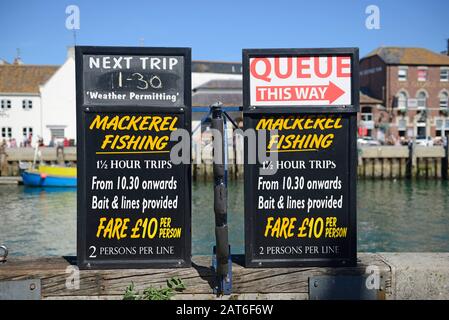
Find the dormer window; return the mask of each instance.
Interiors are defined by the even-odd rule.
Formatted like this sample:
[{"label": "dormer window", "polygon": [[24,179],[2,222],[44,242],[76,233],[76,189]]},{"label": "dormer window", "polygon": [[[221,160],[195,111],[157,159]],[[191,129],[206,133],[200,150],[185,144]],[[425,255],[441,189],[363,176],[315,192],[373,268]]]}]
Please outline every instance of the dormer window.
[{"label": "dormer window", "polygon": [[32,109],[33,105],[33,104],[32,100],[23,100],[22,103],[22,107],[24,110],[28,110]]},{"label": "dormer window", "polygon": [[1,109],[11,109],[11,100],[3,99],[1,101]]}]

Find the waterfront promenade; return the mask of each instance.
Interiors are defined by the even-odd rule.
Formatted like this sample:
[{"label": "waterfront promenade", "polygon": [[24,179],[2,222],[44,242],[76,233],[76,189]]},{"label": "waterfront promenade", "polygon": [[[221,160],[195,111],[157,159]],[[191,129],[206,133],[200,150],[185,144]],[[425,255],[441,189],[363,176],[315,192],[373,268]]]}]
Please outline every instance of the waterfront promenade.
[{"label": "waterfront promenade", "polygon": [[[415,146],[411,148],[407,146],[371,146],[358,148],[358,176],[362,178],[389,179],[414,178],[430,178],[445,179],[448,174],[448,151],[442,146]],[[19,162],[33,163],[35,155],[34,148],[8,148],[0,157],[0,170],[1,176],[19,176]],[[193,159],[192,174],[194,179],[203,180],[213,180],[212,155],[212,146],[207,143],[198,149],[193,148]],[[47,164],[64,164],[70,166],[76,166],[76,147],[66,147],[58,152],[56,148],[45,147],[41,149],[41,160]],[[228,156],[229,178],[243,178],[243,142],[236,138],[234,143],[228,147]]]}]

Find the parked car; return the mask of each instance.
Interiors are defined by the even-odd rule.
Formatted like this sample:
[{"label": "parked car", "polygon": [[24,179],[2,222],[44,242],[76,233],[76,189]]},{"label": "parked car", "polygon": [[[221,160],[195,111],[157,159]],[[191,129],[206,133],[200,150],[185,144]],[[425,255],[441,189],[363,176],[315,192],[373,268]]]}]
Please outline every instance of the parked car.
[{"label": "parked car", "polygon": [[381,145],[380,141],[376,140],[371,137],[361,137],[359,138],[358,138],[357,142],[359,146],[379,146]]},{"label": "parked car", "polygon": [[428,137],[417,137],[416,141],[416,145],[423,146],[433,146],[433,140],[430,136]]}]

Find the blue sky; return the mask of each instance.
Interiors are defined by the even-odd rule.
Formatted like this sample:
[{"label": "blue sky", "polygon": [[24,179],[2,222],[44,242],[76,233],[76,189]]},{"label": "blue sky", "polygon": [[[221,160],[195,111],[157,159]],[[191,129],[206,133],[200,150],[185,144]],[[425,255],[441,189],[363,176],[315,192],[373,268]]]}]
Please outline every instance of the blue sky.
[{"label": "blue sky", "polygon": [[[61,64],[66,56],[66,47],[73,44],[73,32],[65,28],[66,15],[65,10],[68,5],[75,4],[80,8],[80,29],[76,33],[78,45],[115,45],[138,46],[143,38],[145,46],[192,46],[193,59],[229,61],[241,61],[241,48],[322,47],[359,47],[362,56],[380,45],[409,46],[420,46],[439,52],[446,49],[446,40],[449,36],[449,0],[408,1],[398,0],[383,1],[379,0],[358,1],[354,0],[329,1],[325,0],[293,1],[280,0],[270,1],[212,1],[169,1],[136,0],[116,1],[80,1],[74,0],[44,1],[0,0],[0,58],[10,61],[16,56],[16,48],[20,48],[21,56],[25,63],[40,64]],[[372,4],[380,8],[380,30],[370,30],[365,27],[366,14],[365,8]]]}]

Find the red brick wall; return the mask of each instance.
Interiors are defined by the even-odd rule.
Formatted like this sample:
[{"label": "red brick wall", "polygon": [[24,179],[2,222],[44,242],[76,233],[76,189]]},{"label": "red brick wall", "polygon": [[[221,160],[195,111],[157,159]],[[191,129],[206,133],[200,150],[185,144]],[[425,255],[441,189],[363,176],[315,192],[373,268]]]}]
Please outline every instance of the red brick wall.
[{"label": "red brick wall", "polygon": [[[435,117],[445,117],[440,113],[439,106],[439,93],[444,89],[449,93],[449,82],[440,82],[440,67],[428,66],[427,71],[427,80],[423,82],[418,81],[418,66],[408,66],[407,81],[398,81],[398,72],[399,66],[388,66],[388,71],[390,74],[390,79],[388,96],[387,109],[391,110],[395,96],[401,89],[407,92],[409,98],[417,98],[417,93],[421,90],[425,90],[428,97],[426,102],[427,108],[427,135],[435,137],[436,133],[435,122]],[[416,110],[410,110],[404,115],[402,115],[408,119],[408,128],[412,129],[415,133],[414,121],[419,111],[415,109]],[[395,108],[393,112],[394,117],[392,123],[393,125],[392,132],[397,133],[397,128],[394,127],[398,117],[402,117]]]},{"label": "red brick wall", "polygon": [[[408,121],[407,129],[412,130],[413,134],[416,134],[416,120],[420,113],[416,110],[410,110],[404,115],[400,114],[394,104],[396,95],[401,89],[407,92],[409,98],[416,98],[417,93],[424,88],[428,96],[426,103],[427,105],[427,130],[426,134],[435,137],[436,133],[435,121],[435,117],[448,118],[439,111],[439,94],[444,88],[449,94],[449,82],[440,82],[440,66],[427,66],[427,80],[423,82],[418,81],[418,66],[408,66],[407,81],[398,81],[398,71],[399,67],[394,65],[385,65],[379,57],[375,56],[372,57],[363,59],[360,63],[360,84],[361,90],[368,89],[365,91],[373,97],[383,101],[386,111],[377,112],[373,108],[374,118],[377,127],[382,124],[389,123],[388,128],[385,133],[386,138],[390,136],[398,137],[398,129],[397,124],[398,118],[406,118]],[[379,123],[379,119],[382,114],[382,119]]]},{"label": "red brick wall", "polygon": [[443,88],[449,91],[449,82],[440,82],[440,67],[429,66],[428,68],[427,81],[423,82],[418,81],[418,66],[408,66],[408,74],[407,81],[398,81],[398,77],[397,75],[399,67],[397,66],[388,66],[389,72],[391,72],[391,80],[389,85],[390,91],[388,102],[389,102],[387,107],[391,107],[391,101],[400,89],[405,89],[409,94],[409,98],[416,98],[416,95],[419,90],[423,89],[428,93],[429,97],[427,101],[427,106],[431,108],[439,108],[439,94]]}]

